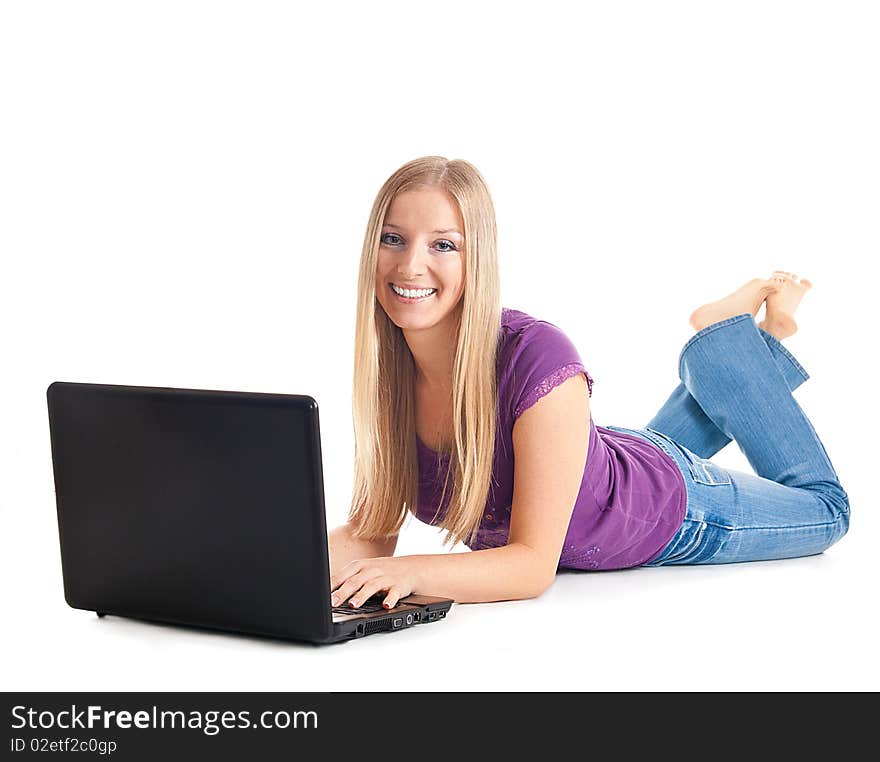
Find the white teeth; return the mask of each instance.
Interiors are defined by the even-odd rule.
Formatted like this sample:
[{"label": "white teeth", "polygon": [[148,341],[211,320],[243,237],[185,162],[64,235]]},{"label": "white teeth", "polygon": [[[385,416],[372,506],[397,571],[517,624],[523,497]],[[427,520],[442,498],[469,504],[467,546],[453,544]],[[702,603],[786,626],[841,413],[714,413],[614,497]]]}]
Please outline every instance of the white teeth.
[{"label": "white teeth", "polygon": [[437,289],[422,289],[416,290],[402,289],[393,284],[391,284],[392,289],[398,294],[408,298],[417,298],[426,296],[435,292]]}]

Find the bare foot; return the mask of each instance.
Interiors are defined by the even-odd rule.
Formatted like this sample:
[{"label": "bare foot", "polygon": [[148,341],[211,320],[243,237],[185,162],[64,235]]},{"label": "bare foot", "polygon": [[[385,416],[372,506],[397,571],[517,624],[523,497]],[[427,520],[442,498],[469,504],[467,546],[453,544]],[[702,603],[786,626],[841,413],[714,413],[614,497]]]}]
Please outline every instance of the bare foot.
[{"label": "bare foot", "polygon": [[795,274],[782,271],[775,271],[771,279],[780,285],[779,289],[767,297],[765,318],[758,326],[781,341],[797,332],[797,324],[792,316],[804,295],[812,286],[811,282],[806,279],[799,279]]},{"label": "bare foot", "polygon": [[755,316],[764,300],[781,288],[780,280],[773,279],[764,279],[754,278],[737,290],[722,299],[702,305],[691,314],[689,321],[692,327],[698,331],[718,321],[744,313],[750,313]]}]

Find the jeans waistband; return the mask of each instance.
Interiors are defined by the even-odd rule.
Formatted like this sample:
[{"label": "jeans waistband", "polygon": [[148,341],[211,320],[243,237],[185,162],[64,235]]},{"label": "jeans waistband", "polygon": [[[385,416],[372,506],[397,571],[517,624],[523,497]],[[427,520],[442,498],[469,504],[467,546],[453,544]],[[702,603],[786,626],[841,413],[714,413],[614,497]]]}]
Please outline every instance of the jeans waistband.
[{"label": "jeans waistband", "polygon": [[685,460],[683,454],[679,452],[660,437],[648,430],[644,429],[632,429],[624,427],[614,426],[606,426],[607,429],[624,433],[643,439],[655,445],[668,455],[676,464],[683,475],[690,472],[690,466]]}]

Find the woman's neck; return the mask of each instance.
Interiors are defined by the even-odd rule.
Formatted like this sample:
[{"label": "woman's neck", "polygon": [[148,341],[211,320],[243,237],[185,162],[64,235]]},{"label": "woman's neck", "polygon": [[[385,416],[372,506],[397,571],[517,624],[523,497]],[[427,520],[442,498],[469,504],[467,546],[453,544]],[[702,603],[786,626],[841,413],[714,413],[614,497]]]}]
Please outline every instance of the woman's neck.
[{"label": "woman's neck", "polygon": [[413,356],[416,369],[416,383],[420,388],[433,393],[449,392],[452,387],[455,352],[455,325],[448,321],[444,321],[426,329],[403,331],[405,339]]}]

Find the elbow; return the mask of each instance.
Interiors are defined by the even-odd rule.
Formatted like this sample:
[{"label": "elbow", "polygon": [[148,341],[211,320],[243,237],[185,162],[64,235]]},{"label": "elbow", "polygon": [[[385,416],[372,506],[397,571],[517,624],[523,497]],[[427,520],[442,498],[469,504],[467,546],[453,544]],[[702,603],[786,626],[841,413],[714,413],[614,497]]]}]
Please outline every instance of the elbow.
[{"label": "elbow", "polygon": [[537,598],[544,594],[552,585],[555,579],[555,568],[552,574],[546,575],[540,579],[536,585],[532,598]]},{"label": "elbow", "polygon": [[520,598],[525,599],[534,599],[539,597],[545,593],[551,586],[555,578],[555,568],[551,574],[542,573],[533,577],[521,592]]},{"label": "elbow", "polygon": [[531,599],[538,598],[549,589],[555,580],[558,564],[555,558],[551,564],[546,557],[542,557],[532,548],[521,543],[517,543],[520,553],[525,553],[519,558],[520,566],[518,576],[520,583],[514,597],[521,599]]}]

